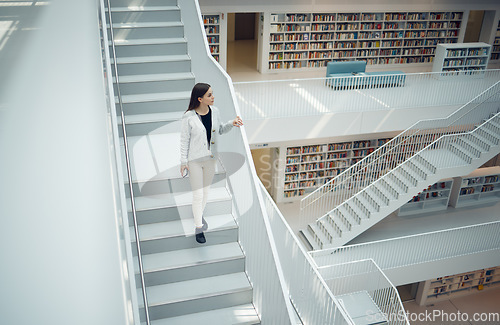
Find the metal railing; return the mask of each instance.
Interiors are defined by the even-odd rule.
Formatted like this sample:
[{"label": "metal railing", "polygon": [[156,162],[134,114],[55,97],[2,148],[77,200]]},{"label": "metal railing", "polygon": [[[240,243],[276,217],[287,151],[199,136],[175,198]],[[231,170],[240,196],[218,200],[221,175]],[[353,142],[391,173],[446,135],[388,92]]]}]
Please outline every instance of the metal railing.
[{"label": "metal railing", "polygon": [[276,205],[260,181],[256,179],[259,184],[267,215],[272,233],[277,249],[280,262],[283,269],[283,274],[285,278],[289,295],[292,302],[298,313],[305,324],[350,324],[349,315],[345,313],[341,305],[331,292],[308,254],[302,246]]},{"label": "metal railing", "polygon": [[[446,149],[457,139],[448,135],[461,134],[473,130],[476,125],[498,111],[498,103],[500,95],[500,82],[498,82],[489,88],[446,118],[419,121],[415,124],[328,182],[301,200],[300,207],[300,215],[317,218],[321,217],[365,188],[375,180],[379,179],[417,153],[425,148],[430,149]],[[432,169],[437,166],[428,166]]]},{"label": "metal railing", "polygon": [[[123,136],[124,154],[129,190],[131,209],[133,220],[134,233],[137,252],[138,265],[141,288],[142,298],[144,305],[144,315],[146,324],[150,325],[149,309],[146,288],[140,243],[136,210],[135,205],[135,198],[133,188],[133,182],[128,143],[124,112],[122,98],[120,90],[116,51],[115,47],[110,0],[100,0],[101,15],[100,20],[102,31],[104,57],[107,61],[106,63],[108,75],[106,77],[111,85],[108,86],[109,98],[109,103],[111,106],[111,112],[116,113],[114,92],[112,82],[112,75],[114,72],[119,111],[121,122],[121,128]],[[113,67],[108,59],[111,57],[113,61]],[[109,44],[111,44],[112,53],[109,53]],[[108,41],[108,27],[110,39]],[[108,21],[106,23],[106,11]],[[135,306],[138,311],[139,306]],[[133,271],[133,266],[130,267]]]},{"label": "metal railing", "polygon": [[486,223],[406,236],[346,246],[318,251],[314,251],[309,253],[318,266],[325,266],[372,258],[382,270],[384,270],[429,262],[494,250],[500,250],[500,221]]},{"label": "metal railing", "polygon": [[[397,80],[397,86],[385,87],[375,87],[365,86],[373,83],[379,84],[375,76],[362,76],[259,81],[245,82],[235,82],[234,86],[243,118],[247,120],[255,120],[269,118],[282,118],[319,115],[343,112],[360,112],[381,110],[415,108],[439,106],[462,105],[468,102],[484,90],[500,80],[500,70],[486,70],[464,74],[460,72],[452,72],[444,74],[439,72],[398,74],[379,76],[392,85],[391,80]],[[345,85],[336,90],[328,85]]]},{"label": "metal railing", "polygon": [[[368,259],[320,267],[319,266],[318,270],[334,295],[341,301],[350,301],[349,296],[351,295],[356,298],[356,310],[367,308],[363,315],[365,319],[371,320],[371,323],[380,323],[385,321],[391,325],[409,325],[403,306],[396,288],[372,259]],[[369,299],[363,300],[362,295],[368,295]],[[347,311],[349,305],[345,302]]]}]

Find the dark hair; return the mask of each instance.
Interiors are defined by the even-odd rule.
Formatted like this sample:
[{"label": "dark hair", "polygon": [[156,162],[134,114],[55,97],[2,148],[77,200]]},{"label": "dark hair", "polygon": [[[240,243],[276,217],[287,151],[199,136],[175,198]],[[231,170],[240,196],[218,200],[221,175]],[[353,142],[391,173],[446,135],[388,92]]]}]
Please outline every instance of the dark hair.
[{"label": "dark hair", "polygon": [[189,104],[187,111],[193,110],[199,107],[200,103],[198,99],[199,98],[204,96],[207,92],[211,86],[209,84],[205,83],[197,83],[193,88],[191,94],[191,96]]}]

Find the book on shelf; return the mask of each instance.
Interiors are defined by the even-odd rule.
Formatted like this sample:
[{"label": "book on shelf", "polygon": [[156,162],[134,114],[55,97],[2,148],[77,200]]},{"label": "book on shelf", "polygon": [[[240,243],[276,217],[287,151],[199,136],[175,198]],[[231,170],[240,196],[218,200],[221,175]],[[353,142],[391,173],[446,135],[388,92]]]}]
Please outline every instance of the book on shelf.
[{"label": "book on shelf", "polygon": [[498,182],[499,178],[498,179],[498,175],[493,175],[491,176],[486,176],[484,180],[485,183],[491,183]]},{"label": "book on shelf", "polygon": [[490,184],[486,185],[483,185],[481,189],[481,192],[489,192],[494,190],[494,185]]},{"label": "book on shelf", "polygon": [[460,195],[467,195],[474,194],[475,190],[475,188],[471,187],[467,187],[469,188],[462,188],[460,191]]},{"label": "book on shelf", "polygon": [[[302,43],[337,40],[337,42],[327,45],[311,44],[309,49],[349,49],[378,48],[383,47],[388,48],[383,52],[357,52],[333,53],[331,56],[325,53],[309,53],[305,56],[291,56],[286,59],[293,62],[270,62],[269,69],[283,69],[309,67],[324,67],[326,63],[319,60],[330,60],[341,61],[353,58],[358,58],[370,64],[396,64],[429,63],[433,62],[434,48],[425,49],[416,47],[434,47],[440,43],[456,43],[461,25],[462,12],[409,12],[367,13],[337,13],[323,14],[313,13],[271,14],[271,42],[279,42]],[[283,37],[277,36],[280,31],[280,24],[287,32],[295,34]],[[277,51],[283,49],[271,47],[269,51]],[[442,17],[455,17],[454,22]],[[369,41],[382,38],[384,42]],[[365,42],[357,42],[357,40],[368,40]],[[298,62],[293,60],[303,60],[306,62]],[[380,58],[374,58],[369,56],[380,56]],[[470,61],[471,66],[477,62]],[[455,67],[451,64],[448,68]],[[403,54],[406,58],[400,58]],[[415,47],[410,49],[406,47]]]}]

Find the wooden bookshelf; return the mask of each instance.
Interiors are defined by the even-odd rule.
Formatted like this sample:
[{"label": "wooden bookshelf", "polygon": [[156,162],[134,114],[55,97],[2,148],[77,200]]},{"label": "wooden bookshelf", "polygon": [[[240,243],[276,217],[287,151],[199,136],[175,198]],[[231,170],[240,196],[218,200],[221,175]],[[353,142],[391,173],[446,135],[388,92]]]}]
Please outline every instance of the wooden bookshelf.
[{"label": "wooden bookshelf", "polygon": [[283,186],[283,199],[290,200],[308,194],[320,186],[326,183],[346,169],[360,160],[372,152],[377,148],[390,140],[390,138],[381,138],[379,139],[372,139],[342,142],[286,147],[284,179]]},{"label": "wooden bookshelf", "polygon": [[466,206],[481,205],[487,203],[494,203],[500,201],[500,166],[481,168],[464,177],[457,177],[454,179],[454,183],[450,200],[450,205],[457,208]]},{"label": "wooden bookshelf", "polygon": [[398,216],[403,216],[423,213],[447,210],[453,184],[453,179],[450,178],[441,180],[425,189],[424,189],[398,210]]},{"label": "wooden bookshelf", "polygon": [[433,72],[457,72],[457,71],[465,73],[473,71],[477,71],[486,70],[491,52],[491,45],[480,42],[475,43],[442,44],[437,46],[435,59],[433,63]]},{"label": "wooden bookshelf", "polygon": [[500,266],[498,267],[488,268],[437,278],[425,281],[420,284],[419,293],[417,294],[417,298],[419,305],[423,305],[450,299],[470,294],[482,290],[493,288],[498,288],[500,285]]},{"label": "wooden bookshelf", "polygon": [[269,34],[269,52],[264,54],[268,60],[268,70],[311,68],[324,67],[328,61],[363,60],[370,64],[392,64],[431,63],[434,55],[437,44],[458,43],[462,26],[463,12],[365,12],[343,13],[277,13],[271,14]]}]

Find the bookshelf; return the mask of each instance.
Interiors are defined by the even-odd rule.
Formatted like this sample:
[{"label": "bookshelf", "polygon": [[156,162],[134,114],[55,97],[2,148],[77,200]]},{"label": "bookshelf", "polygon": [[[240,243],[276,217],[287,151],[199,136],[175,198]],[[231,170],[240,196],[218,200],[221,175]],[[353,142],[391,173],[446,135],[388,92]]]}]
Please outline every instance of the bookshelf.
[{"label": "bookshelf", "polygon": [[496,61],[500,60],[500,19],[499,21],[496,30],[496,32],[492,49],[491,59],[492,61],[494,60]]},{"label": "bookshelf", "polygon": [[447,210],[453,183],[453,179],[450,178],[441,180],[425,189],[424,189],[398,210],[398,216],[403,216],[436,211]]},{"label": "bookshelf", "polygon": [[457,177],[454,179],[454,183],[450,200],[450,205],[456,208],[461,207],[477,205],[481,205],[487,203],[494,203],[500,201],[500,166],[495,166],[491,167],[481,168],[464,177]]},{"label": "bookshelf", "polygon": [[498,288],[500,285],[500,265],[499,267],[495,267],[477,270],[428,280],[420,283],[419,292],[417,295],[417,300],[420,306],[421,305],[447,300],[472,293],[479,290],[494,288]]},{"label": "bookshelf", "polygon": [[486,70],[491,52],[491,45],[480,42],[475,43],[442,44],[437,45],[435,58],[433,64],[432,72],[452,72],[461,71],[461,72]]},{"label": "bookshelf", "polygon": [[464,12],[365,12],[343,13],[273,13],[270,17],[269,40],[270,44],[268,53],[264,53],[268,60],[268,71],[287,69],[312,68],[324,67],[328,61],[363,60],[372,65],[396,64],[431,63],[433,59],[437,44],[446,43],[457,43],[460,37]]},{"label": "bookshelf", "polygon": [[284,201],[293,200],[304,195],[308,194],[334,177],[390,140],[390,138],[379,138],[372,139],[320,144],[286,147],[284,179],[283,186],[283,196]]},{"label": "bookshelf", "polygon": [[207,38],[210,51],[215,60],[225,69],[226,67],[226,44],[225,37],[226,33],[223,30],[225,26],[223,23],[223,16],[219,12],[214,14],[202,14],[203,21]]}]

